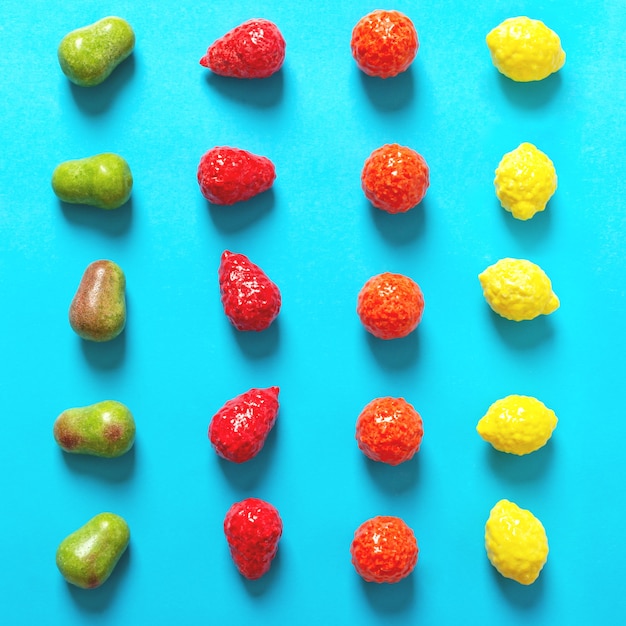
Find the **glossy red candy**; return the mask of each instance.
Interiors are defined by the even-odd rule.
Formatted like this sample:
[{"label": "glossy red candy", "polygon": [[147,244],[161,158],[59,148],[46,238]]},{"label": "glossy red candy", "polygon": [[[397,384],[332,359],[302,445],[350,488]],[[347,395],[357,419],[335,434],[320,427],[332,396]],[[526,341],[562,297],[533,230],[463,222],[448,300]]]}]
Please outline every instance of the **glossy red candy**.
[{"label": "glossy red candy", "polygon": [[258,78],[266,78],[277,72],[282,66],[285,56],[285,41],[278,27],[273,23],[265,19],[250,19],[236,27],[218,39],[209,47],[205,56],[200,60],[200,64],[219,75],[230,77],[247,79]]},{"label": "glossy red candy", "polygon": [[224,531],[233,561],[241,574],[247,579],[255,580],[261,577],[269,571],[272,561],[276,555],[283,528],[282,521],[276,508],[266,501],[256,498],[248,498],[232,505],[224,518]]},{"label": "glossy red candy", "polygon": [[261,331],[267,329],[279,313],[281,306],[281,294],[276,284],[272,282],[262,269],[251,261],[243,254],[224,251],[218,272],[218,276],[222,302],[226,316],[237,329],[243,331]]},{"label": "glossy red candy", "polygon": [[280,387],[261,388],[253,388],[226,402],[220,410],[213,416],[208,429],[208,436],[214,448],[219,456],[227,460],[237,463],[242,463],[248,461],[257,455],[263,447],[268,436],[276,421],[279,408],[278,396]]},{"label": "glossy red candy", "polygon": [[197,172],[197,178],[202,194],[209,202],[219,205],[230,205],[247,200],[271,188],[276,178],[275,168],[272,162],[266,157],[257,155],[243,149],[224,146],[217,146],[206,152],[201,158]]},{"label": "glossy red candy", "polygon": [[356,530],[351,547],[352,562],[358,574],[367,582],[384,583],[396,583],[409,575],[415,567],[418,559],[418,545],[412,529],[399,517],[387,516],[377,516],[366,521]]},{"label": "glossy red candy", "polygon": [[429,168],[424,158],[412,149],[395,143],[384,145],[372,152],[365,162],[362,170],[361,179],[362,188],[367,198],[374,206],[391,214],[403,213],[408,211],[421,202],[425,195],[429,186]]},{"label": "glossy red candy", "polygon": [[401,12],[393,10],[380,10],[375,10],[361,18],[353,29],[351,41],[351,50],[359,68],[368,75],[383,78],[393,77],[409,68],[417,53],[419,43],[416,30],[411,20]]}]

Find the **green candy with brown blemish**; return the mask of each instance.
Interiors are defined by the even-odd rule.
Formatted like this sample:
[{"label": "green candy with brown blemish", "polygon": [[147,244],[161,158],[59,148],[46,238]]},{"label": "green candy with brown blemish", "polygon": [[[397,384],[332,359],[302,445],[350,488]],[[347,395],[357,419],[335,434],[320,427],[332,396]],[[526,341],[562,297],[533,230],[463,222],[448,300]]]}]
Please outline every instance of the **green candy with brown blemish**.
[{"label": "green candy with brown blemish", "polygon": [[115,514],[106,512],[98,514],[77,530],[65,538],[58,547],[56,554],[56,563],[59,570],[65,579],[72,584],[85,589],[92,589],[100,586],[108,579],[128,545],[130,540],[130,531],[125,519]]},{"label": "green candy with brown blemish", "polygon": [[132,413],[125,404],[112,400],[106,400],[87,406],[67,409],[60,414],[55,421],[53,428],[53,433],[55,440],[62,449],[70,453],[85,454],[109,458],[121,456],[132,448],[135,438],[136,427]]},{"label": "green candy with brown blemish", "polygon": [[133,185],[133,178],[131,170],[126,160],[121,156],[114,153],[102,153],[87,157],[65,161],[58,165],[52,173],[52,189],[59,199],[67,203],[88,205],[108,210],[118,208],[129,200]]},{"label": "green candy with brown blemish", "polygon": [[109,16],[89,25],[74,30],[66,35],[59,44],[57,55],[62,70],[69,80],[80,86],[94,86],[103,82],[113,71],[116,67],[132,53],[135,43],[135,34],[129,23],[119,17]]},{"label": "green candy with brown blemish", "polygon": [[70,305],[69,316],[70,325],[77,334],[84,339],[97,342],[102,342],[111,340],[118,336],[125,327],[126,319],[125,275],[119,265],[109,260],[99,260],[93,262],[86,268],[74,297]]}]

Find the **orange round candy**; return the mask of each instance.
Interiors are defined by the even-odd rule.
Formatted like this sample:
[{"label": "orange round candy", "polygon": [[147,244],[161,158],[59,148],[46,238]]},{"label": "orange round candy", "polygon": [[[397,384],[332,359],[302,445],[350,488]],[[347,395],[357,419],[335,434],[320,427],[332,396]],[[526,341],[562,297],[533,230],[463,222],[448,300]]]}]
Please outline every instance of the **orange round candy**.
[{"label": "orange round candy", "polygon": [[422,317],[424,306],[424,300],[422,292],[418,284],[408,277],[400,274],[386,272],[370,278],[365,284],[358,295],[357,312],[366,330],[378,338],[386,340],[404,337],[411,333],[418,325]]},{"label": "orange round candy", "polygon": [[419,449],[423,436],[423,423],[420,415],[411,404],[402,398],[383,397],[372,400],[363,410],[357,419],[356,430],[356,437],[359,449],[370,459],[393,465],[397,465],[411,459]]},{"label": "orange round candy", "polygon": [[424,158],[412,149],[395,143],[385,145],[373,151],[366,160],[361,175],[361,185],[366,197],[374,206],[391,214],[403,213],[408,211],[421,202],[425,195],[429,186],[429,168]]},{"label": "orange round candy", "polygon": [[351,40],[351,52],[359,68],[368,75],[383,78],[393,77],[407,69],[413,61],[417,53],[419,43],[416,30],[411,20],[401,12],[393,10],[375,10],[361,18],[353,30]]},{"label": "orange round candy", "polygon": [[363,523],[356,531],[351,546],[352,562],[358,574],[367,582],[386,583],[396,583],[409,575],[415,567],[418,559],[418,545],[412,529],[399,517],[387,516],[376,516]]}]

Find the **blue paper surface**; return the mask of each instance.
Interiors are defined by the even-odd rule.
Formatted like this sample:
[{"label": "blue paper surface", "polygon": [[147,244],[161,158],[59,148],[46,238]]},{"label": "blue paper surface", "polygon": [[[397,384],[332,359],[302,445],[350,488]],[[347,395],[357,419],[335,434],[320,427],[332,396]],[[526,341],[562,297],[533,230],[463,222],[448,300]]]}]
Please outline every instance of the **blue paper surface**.
[{"label": "blue paper surface", "polygon": [[[416,24],[421,46],[409,71],[387,82],[361,74],[350,54],[350,34],[358,19],[378,6],[363,2],[158,2],[6,2],[0,9],[2,37],[0,119],[4,148],[0,164],[0,266],[3,423],[0,618],[1,624],[433,624],[623,624],[626,620],[624,593],[624,443],[623,394],[626,304],[624,134],[626,12],[622,0],[557,2],[395,2]],[[528,588],[500,577],[486,559],[483,536],[488,512],[499,498],[511,499],[541,518],[549,537],[550,557],[537,582]],[[522,14],[542,20],[559,34],[568,57],[564,69],[540,83],[516,84],[500,75],[491,63],[484,36],[504,18]],[[131,526],[131,545],[105,586],[87,592],[68,585],[55,568],[55,550],[63,538],[102,510],[121,514]],[[254,386],[280,386],[279,420],[261,455],[240,467],[218,459],[205,434],[212,415],[230,398]],[[134,52],[103,85],[88,89],[72,86],[59,69],[55,51],[64,34],[109,14],[130,21],[138,37]],[[114,461],[63,454],[52,438],[52,424],[61,410],[111,398],[129,405],[138,425],[134,450]],[[67,310],[86,265],[102,257],[118,262],[127,275],[128,323],[122,337],[101,346],[81,341],[68,326]],[[282,71],[268,80],[247,82],[214,76],[197,63],[211,42],[251,16],[276,21],[288,44]],[[430,165],[431,185],[423,204],[405,215],[387,215],[371,207],[359,187],[362,164],[372,150],[393,141],[420,151]],[[518,324],[496,317],[486,304],[476,275],[505,256],[528,258],[545,268],[562,303],[553,315]],[[268,331],[253,335],[235,331],[223,314],[216,277],[220,256],[225,249],[246,254],[279,285],[284,302],[280,316]],[[412,576],[394,586],[363,583],[350,563],[350,543],[357,525],[376,514],[401,516],[414,530],[421,550]],[[267,499],[279,509],[285,526],[279,553],[269,574],[256,583],[243,580],[230,560],[221,525],[229,505],[249,495]],[[381,395],[404,396],[423,415],[425,436],[416,458],[396,468],[370,462],[358,449],[354,437],[356,417],[368,401]],[[60,162],[107,151],[117,152],[128,160],[136,180],[131,202],[113,212],[60,203],[50,188],[51,172]],[[560,423],[546,448],[520,459],[496,452],[476,434],[475,425],[493,401],[512,392],[536,396],[556,411]],[[271,158],[278,172],[274,189],[242,205],[211,207],[200,194],[195,173],[201,154],[216,145],[234,145]],[[421,326],[406,339],[384,342],[367,335],[356,314],[356,296],[367,278],[384,271],[406,273],[420,284],[427,302]],[[555,162],[560,184],[546,211],[527,222],[516,221],[498,205],[492,179],[501,156],[525,140],[535,144]]]}]

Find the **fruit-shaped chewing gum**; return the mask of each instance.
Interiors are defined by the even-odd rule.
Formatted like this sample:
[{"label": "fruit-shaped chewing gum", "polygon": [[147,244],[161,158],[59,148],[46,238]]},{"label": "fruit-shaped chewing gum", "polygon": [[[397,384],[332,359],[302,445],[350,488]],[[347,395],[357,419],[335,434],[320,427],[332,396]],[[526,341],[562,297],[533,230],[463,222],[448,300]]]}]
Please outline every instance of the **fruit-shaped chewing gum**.
[{"label": "fruit-shaped chewing gum", "polygon": [[54,192],[60,200],[74,204],[83,204],[105,209],[117,209],[130,199],[133,183],[133,178],[129,165],[123,157],[113,153],[102,153],[93,156],[65,161],[56,167],[52,175],[52,187]]},{"label": "fruit-shaped chewing gum", "polygon": [[538,212],[543,211],[557,188],[557,174],[553,163],[546,154],[542,152],[532,144],[526,142],[521,144],[514,150],[504,155],[495,171],[494,183],[497,196],[503,208],[511,213],[516,219],[527,220],[531,218]]},{"label": "fruit-shaped chewing gum", "polygon": [[257,265],[253,263],[243,254],[224,251],[222,255],[218,272],[218,276],[221,298],[225,314],[234,327],[242,331],[261,331],[267,329],[278,315],[281,307],[281,294],[276,284],[272,282],[262,269]]},{"label": "fruit-shaped chewing gum", "polygon": [[533,319],[541,315],[548,315],[560,307],[560,301],[552,289],[551,281],[543,270],[537,265],[526,259],[504,258],[484,270],[478,277],[483,290],[484,297],[493,311],[505,318],[516,322]]},{"label": "fruit-shaped chewing gum", "polygon": [[259,18],[255,18],[247,21],[234,28],[211,44],[206,53],[200,60],[200,64],[216,74],[223,76],[243,79],[266,78],[274,74],[282,67],[285,57],[286,44],[281,32],[275,24],[268,20]]},{"label": "fruit-shaped chewing gum", "polygon": [[566,56],[562,48],[560,39],[556,33],[539,20],[529,18],[525,16],[519,16],[506,19],[487,34],[486,41],[494,65],[498,71],[512,80],[519,82],[539,81],[558,71],[564,65]]},{"label": "fruit-shaped chewing gum", "polygon": [[123,60],[129,57],[135,47],[135,34],[129,23],[120,17],[110,16],[102,19],[92,24],[79,28],[67,34],[59,44],[57,55],[62,70],[69,80],[80,86],[94,86],[103,82]]},{"label": "fruit-shaped chewing gum", "polygon": [[119,265],[109,260],[98,260],[90,264],[85,271],[70,306],[69,319],[72,329],[83,339],[99,342],[112,340],[122,332],[126,323],[126,300],[125,293],[126,281],[124,273]]},{"label": "fruit-shaped chewing gum", "polygon": [[386,272],[370,278],[364,285],[359,293],[357,301],[357,313],[366,330],[378,338],[387,340],[405,337],[416,329],[422,317],[424,306],[424,299],[420,286],[407,276],[400,274]]},{"label": "fruit-shaped chewing gum", "polygon": [[498,502],[492,509],[485,527],[485,546],[488,558],[491,563],[502,576],[512,579],[523,585],[530,585],[537,579],[547,560],[549,549],[546,532],[541,522],[528,510],[523,509],[511,501],[504,499]]},{"label": "fruit-shaped chewing gum", "polygon": [[429,168],[424,158],[418,153],[410,148],[395,144],[386,144],[372,152],[365,162],[361,174],[361,185],[366,197],[374,206],[391,214],[403,213],[408,211],[420,203],[424,197],[429,186]]},{"label": "fruit-shaped chewing gum", "polygon": [[247,498],[232,505],[224,519],[224,531],[233,562],[242,576],[250,580],[255,580],[260,578],[269,571],[271,564],[277,553],[279,541],[282,535],[283,525],[278,510],[271,504],[258,498]]},{"label": "fruit-shaped chewing gum", "polygon": [[118,515],[106,512],[97,515],[77,530],[72,533],[61,542],[56,553],[56,564],[63,577],[70,583],[79,587],[87,589],[97,588],[108,579],[129,544],[130,536],[130,530],[125,520]]},{"label": "fruit-shaped chewing gum", "polygon": [[373,400],[367,404],[358,417],[356,425],[356,437],[359,449],[370,459],[392,465],[397,465],[411,459],[419,449],[423,438],[423,425],[422,418],[412,405],[402,398],[382,397]]},{"label": "fruit-shaped chewing gum", "polygon": [[352,32],[351,43],[351,50],[358,67],[366,74],[382,78],[393,77],[407,70],[416,56],[419,46],[417,32],[411,20],[401,12],[393,10],[375,10],[360,19],[355,26]]},{"label": "fruit-shaped chewing gum", "polygon": [[497,450],[511,454],[522,455],[528,454],[537,450],[544,446],[551,437],[558,421],[555,413],[539,400],[533,397],[514,394],[507,396],[496,401],[490,406],[487,412],[479,421],[476,428],[479,435]]},{"label": "fruit-shaped chewing gum", "polygon": [[136,429],[134,418],[128,407],[120,402],[110,400],[106,400],[88,406],[65,409],[56,419],[53,428],[54,439],[63,450],[70,453],[85,454],[109,458],[118,457],[130,450],[134,442]]},{"label": "fruit-shaped chewing gum", "polygon": [[268,436],[276,421],[279,408],[278,396],[279,392],[279,387],[272,387],[264,389],[253,388],[226,402],[218,412],[213,416],[208,429],[208,437],[218,455],[227,460],[237,463],[242,463],[248,461],[257,455],[263,447]]},{"label": "fruit-shaped chewing gum", "polygon": [[276,178],[275,165],[266,157],[257,155],[242,149],[223,146],[213,148],[205,153],[201,158],[197,172],[197,179],[202,195],[210,202],[217,205],[230,205],[247,200],[271,188]]},{"label": "fruit-shaped chewing gum", "polygon": [[418,545],[413,531],[401,518],[392,516],[376,516],[364,522],[355,532],[350,550],[352,557],[352,562],[358,574],[367,582],[384,583],[396,583],[405,578],[414,570],[418,559]]}]

